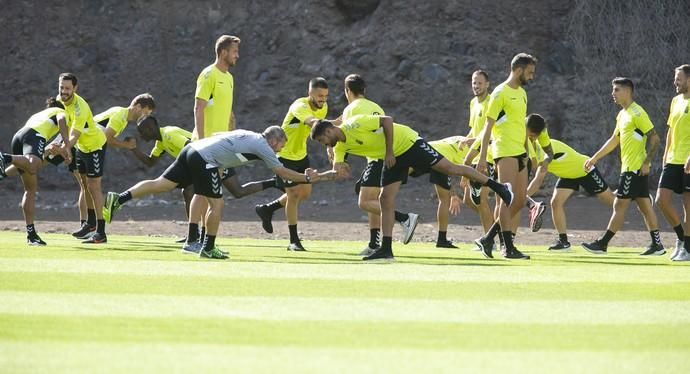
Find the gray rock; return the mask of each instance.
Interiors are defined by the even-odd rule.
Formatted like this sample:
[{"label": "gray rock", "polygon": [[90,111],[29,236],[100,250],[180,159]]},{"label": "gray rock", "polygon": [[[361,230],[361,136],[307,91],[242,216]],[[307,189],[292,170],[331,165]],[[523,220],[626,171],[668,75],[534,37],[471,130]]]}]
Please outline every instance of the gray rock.
[{"label": "gray rock", "polygon": [[424,67],[421,72],[422,78],[426,83],[433,83],[446,81],[450,75],[447,69],[437,64],[429,64]]},{"label": "gray rock", "polygon": [[411,60],[407,59],[403,59],[399,64],[397,69],[396,74],[399,78],[409,79],[412,72],[414,68],[414,64]]}]

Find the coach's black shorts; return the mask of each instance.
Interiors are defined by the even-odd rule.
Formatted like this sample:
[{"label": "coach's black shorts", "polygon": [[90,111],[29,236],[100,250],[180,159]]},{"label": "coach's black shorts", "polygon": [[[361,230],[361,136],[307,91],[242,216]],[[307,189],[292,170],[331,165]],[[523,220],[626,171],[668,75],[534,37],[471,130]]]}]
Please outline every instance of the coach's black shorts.
[{"label": "coach's black shorts", "polygon": [[573,179],[563,178],[559,178],[556,183],[555,188],[571,189],[577,191],[578,191],[580,186],[588,193],[593,195],[601,193],[607,190],[608,186],[604,179],[597,169],[593,168],[588,174],[582,177]]},{"label": "coach's black shorts", "polygon": [[19,155],[33,155],[43,159],[44,150],[46,145],[46,139],[33,129],[32,128],[24,127],[14,134],[11,144],[12,154]]},{"label": "coach's black shorts", "polygon": [[515,156],[509,156],[497,158],[494,158],[494,162],[496,166],[501,159],[506,158],[513,158],[517,159],[518,163],[518,172],[520,172],[527,167],[527,163],[528,157],[527,153],[523,153],[523,154]]},{"label": "coach's black shorts", "polygon": [[222,175],[221,180],[224,181],[227,179],[236,175],[236,172],[234,168],[224,168],[223,171]]},{"label": "coach's black shorts", "polygon": [[627,199],[631,199],[649,197],[648,175],[643,176],[639,175],[639,171],[634,172],[625,172],[620,175],[619,184],[616,194],[616,198]]},{"label": "coach's black shorts", "polygon": [[[308,156],[297,161],[279,157],[279,159],[285,168],[301,173],[304,173],[306,169],[310,167],[310,164]],[[279,177],[277,177],[276,187],[281,188],[287,188],[294,187],[300,184],[306,184],[301,182],[296,182],[289,180],[285,180]]]},{"label": "coach's black shorts", "polygon": [[184,147],[174,162],[166,169],[162,175],[164,178],[176,183],[179,187],[184,188],[193,184],[195,193],[210,198],[222,198],[222,185],[220,173],[217,167],[208,167],[206,162],[199,153],[188,145]]},{"label": "coach's black shorts", "polygon": [[79,174],[84,174],[90,178],[95,178],[102,177],[105,161],[106,144],[101,149],[91,152],[83,152],[78,149],[76,151],[76,155],[75,159],[76,165],[76,170],[78,170]]},{"label": "coach's black shorts", "polygon": [[685,192],[690,192],[690,175],[684,172],[684,165],[680,164],[666,164],[663,168],[658,185],[658,188],[666,188],[678,194]]},{"label": "coach's black shorts", "polygon": [[393,167],[389,169],[384,166],[382,173],[381,184],[382,187],[396,182],[402,182],[406,180],[408,173],[410,167],[421,173],[429,172],[432,166],[436,164],[444,157],[431,147],[427,142],[420,138],[412,146],[412,147],[402,154],[396,157],[396,163]]}]

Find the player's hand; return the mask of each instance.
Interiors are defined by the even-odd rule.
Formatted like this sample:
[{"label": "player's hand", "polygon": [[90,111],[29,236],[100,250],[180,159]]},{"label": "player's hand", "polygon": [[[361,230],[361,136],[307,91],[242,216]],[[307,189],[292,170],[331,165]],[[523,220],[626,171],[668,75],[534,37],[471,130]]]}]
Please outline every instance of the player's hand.
[{"label": "player's hand", "polygon": [[476,170],[481,173],[488,176],[487,169],[487,164],[486,160],[479,160],[478,164],[477,162]]},{"label": "player's hand", "polygon": [[327,156],[330,164],[333,164],[334,158],[334,152],[333,147],[329,146],[328,145],[326,149],[327,153]]},{"label": "player's hand", "polygon": [[395,157],[392,153],[388,153],[387,151],[384,162],[385,166],[385,167],[389,169],[395,166],[396,162],[396,158]]},{"label": "player's hand", "polygon": [[643,176],[649,175],[651,166],[651,163],[645,162],[644,162],[641,167],[640,170],[640,175]]},{"label": "player's hand", "polygon": [[461,207],[461,202],[460,198],[456,195],[452,195],[454,196],[451,196],[449,208],[449,213],[454,216],[458,215],[460,211]]},{"label": "player's hand", "polygon": [[124,140],[125,144],[125,148],[131,150],[137,147],[136,139],[131,137],[126,137]]},{"label": "player's hand", "polygon": [[589,172],[595,166],[596,162],[594,159],[595,158],[590,158],[586,160],[584,166],[586,172]]}]

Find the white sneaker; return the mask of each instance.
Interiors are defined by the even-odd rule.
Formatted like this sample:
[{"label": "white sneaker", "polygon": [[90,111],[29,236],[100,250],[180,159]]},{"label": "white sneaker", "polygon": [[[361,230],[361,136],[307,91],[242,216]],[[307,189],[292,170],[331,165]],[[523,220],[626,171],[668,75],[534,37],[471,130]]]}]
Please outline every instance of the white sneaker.
[{"label": "white sneaker", "polygon": [[690,261],[690,253],[688,253],[688,251],[683,248],[678,255],[674,258],[672,258],[672,261],[681,262]]},{"label": "white sneaker", "polygon": [[361,251],[359,255],[365,257],[371,255],[381,246],[373,248],[369,246],[369,244],[367,244],[367,246]]},{"label": "white sneaker", "polygon": [[182,250],[183,253],[192,254],[198,255],[201,251],[203,244],[197,241],[193,241],[195,242],[189,243],[187,242],[183,245]]},{"label": "white sneaker", "polygon": [[670,258],[672,260],[677,256],[681,253],[680,252],[684,249],[684,242],[677,238],[675,248]]},{"label": "white sneaker", "polygon": [[408,213],[408,219],[404,222],[400,222],[403,230],[403,244],[408,244],[411,240],[413,236],[415,230],[417,226],[419,215],[414,213]]}]

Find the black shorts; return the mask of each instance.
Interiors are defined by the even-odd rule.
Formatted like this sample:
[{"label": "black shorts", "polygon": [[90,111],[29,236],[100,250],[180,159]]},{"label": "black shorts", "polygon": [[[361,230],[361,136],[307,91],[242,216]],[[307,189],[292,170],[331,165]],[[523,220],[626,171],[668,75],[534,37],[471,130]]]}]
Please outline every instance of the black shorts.
[{"label": "black shorts", "polygon": [[684,172],[684,165],[678,164],[666,164],[663,168],[658,185],[658,188],[666,188],[678,194],[682,194],[684,192],[690,192],[690,175]]},{"label": "black shorts", "polygon": [[174,162],[166,169],[162,175],[164,178],[176,183],[181,189],[193,184],[195,193],[210,198],[222,198],[222,185],[220,173],[217,167],[208,167],[206,162],[199,153],[188,145],[184,147]]},{"label": "black shorts", "polygon": [[495,165],[498,165],[499,161],[504,158],[513,158],[517,159],[518,163],[518,172],[520,172],[527,167],[528,156],[527,153],[523,153],[523,154],[515,156],[508,156],[504,157],[496,158],[494,160]]},{"label": "black shorts", "polygon": [[[299,173],[304,173],[305,170],[310,167],[310,164],[308,156],[300,160],[291,160],[280,157],[278,158],[281,162],[285,168],[295,171]],[[285,180],[279,177],[277,177],[276,187],[281,188],[287,188],[294,187],[300,184],[306,184],[301,182],[296,182],[289,180]]]},{"label": "black shorts", "polygon": [[571,189],[577,191],[578,191],[580,186],[588,193],[593,195],[601,193],[607,190],[608,186],[604,179],[597,169],[593,168],[588,174],[583,177],[571,179],[565,178],[559,178],[556,183],[555,188]]},{"label": "black shorts", "polygon": [[381,188],[381,175],[384,163],[383,164],[383,160],[375,160],[369,162],[364,169],[359,179],[355,184],[355,194],[359,195],[361,187],[372,187]]},{"label": "black shorts", "polygon": [[620,175],[619,184],[616,194],[616,198],[627,199],[631,199],[649,197],[648,175],[643,176],[639,175],[639,171],[635,172],[625,172]]},{"label": "black shorts", "polygon": [[443,156],[431,147],[427,142],[420,138],[412,146],[412,147],[402,154],[396,157],[396,164],[390,169],[384,167],[382,172],[381,183],[381,187],[397,182],[402,182],[406,180],[410,167],[421,173],[429,172],[433,166],[443,159]]},{"label": "black shorts", "polygon": [[448,176],[432,169],[426,172],[420,172],[415,169],[414,168],[409,175],[413,177],[420,177],[428,173],[429,175],[429,182],[433,184],[441,187],[447,190],[450,190],[451,184],[451,178]]},{"label": "black shorts", "polygon": [[74,158],[76,163],[76,169],[80,174],[84,174],[90,178],[95,178],[102,177],[105,161],[106,146],[104,145],[102,149],[87,153],[76,150],[76,157]]},{"label": "black shorts", "polygon": [[19,155],[33,155],[43,159],[44,150],[47,142],[45,138],[32,128],[24,127],[14,134],[11,144],[12,154]]},{"label": "black shorts", "polygon": [[224,168],[223,171],[221,179],[223,181],[236,175],[236,172],[234,168]]},{"label": "black shorts", "polygon": [[[69,172],[73,172],[77,170],[76,161],[76,151],[75,147],[71,147],[71,154],[72,158],[70,163],[68,166]],[[56,156],[47,158],[48,162],[55,166],[57,166],[64,162],[64,158],[58,155]],[[58,144],[62,143],[62,137],[59,133],[58,135],[50,144]]]},{"label": "black shorts", "polygon": [[[488,177],[491,179],[496,179],[495,176],[495,165],[493,164],[487,163],[487,169]],[[470,181],[470,187],[476,189],[480,189],[483,185],[482,183],[474,181]],[[473,163],[472,167],[476,169],[477,165]]]}]

